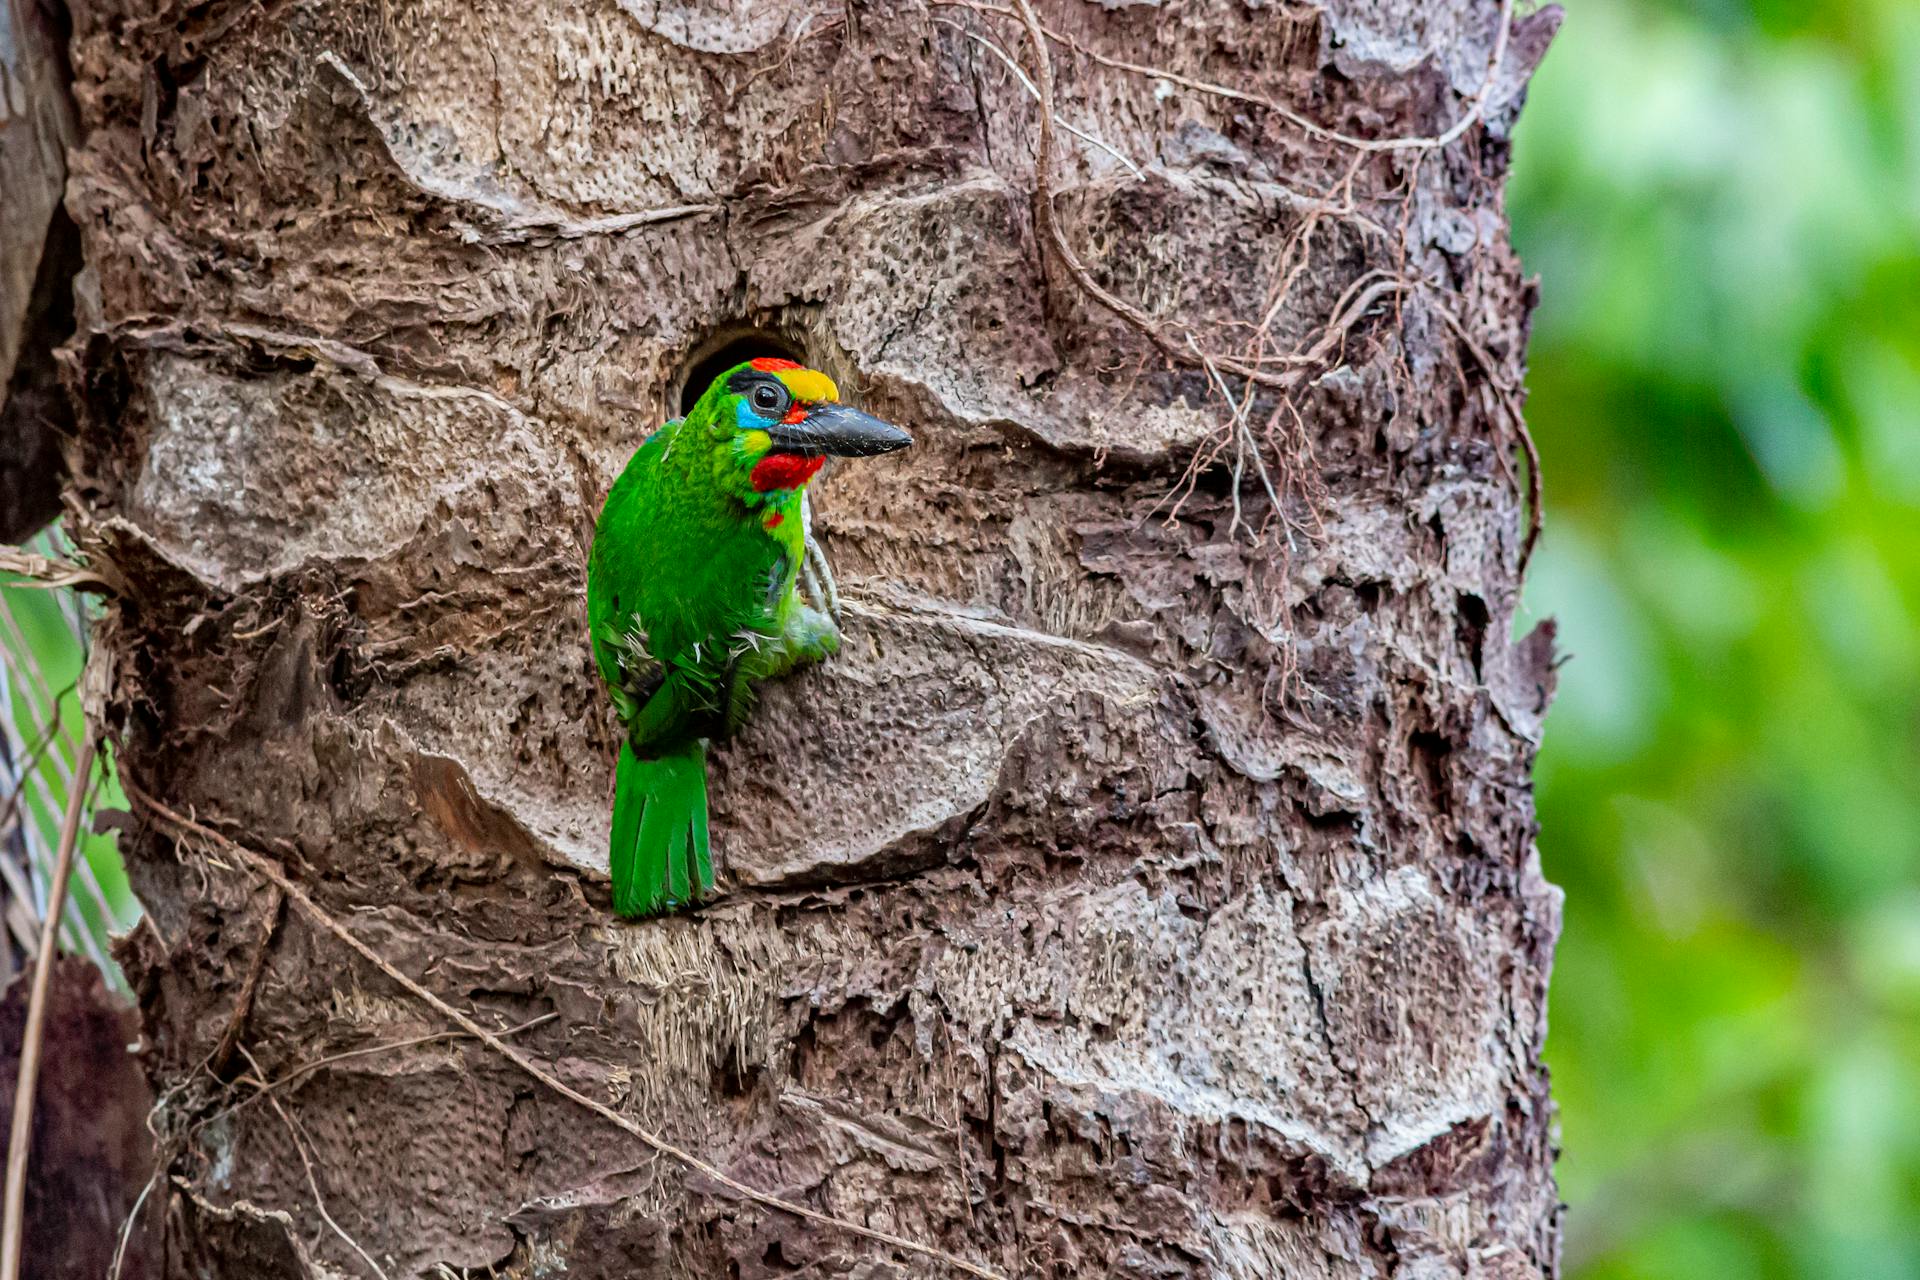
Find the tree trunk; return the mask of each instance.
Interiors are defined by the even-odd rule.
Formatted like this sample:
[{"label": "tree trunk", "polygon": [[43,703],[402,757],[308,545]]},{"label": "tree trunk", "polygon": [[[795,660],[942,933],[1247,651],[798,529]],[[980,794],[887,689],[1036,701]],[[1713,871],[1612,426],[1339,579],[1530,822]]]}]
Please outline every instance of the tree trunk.
[{"label": "tree trunk", "polygon": [[[122,585],[104,626],[120,767],[137,802],[128,856],[150,919],[121,949],[140,996],[170,1178],[153,1195],[171,1276],[950,1275],[953,1263],[848,1229],[890,1231],[1005,1276],[1537,1276],[1556,1269],[1550,1102],[1539,1057],[1558,898],[1536,867],[1529,770],[1551,681],[1551,636],[1510,639],[1528,520],[1516,407],[1530,294],[1506,240],[1500,193],[1512,120],[1557,14],[1507,21],[1491,1],[1037,0],[1044,65],[1022,4],[590,0],[586,3],[97,3],[75,13],[75,86],[88,130],[67,195],[89,263],[76,359],[78,536]],[[846,606],[842,655],[776,686],[713,769],[718,900],[663,922],[617,923],[604,873],[614,727],[584,635],[583,557],[599,501],[624,460],[704,369],[767,349],[802,355],[918,439],[912,451],[827,474],[814,505]],[[561,1082],[747,1185],[840,1221],[801,1217],[716,1180],[555,1090]],[[344,934],[505,1040],[484,1044],[348,946]],[[1366,140],[1444,135],[1441,144],[1358,148],[1302,121]]]}]

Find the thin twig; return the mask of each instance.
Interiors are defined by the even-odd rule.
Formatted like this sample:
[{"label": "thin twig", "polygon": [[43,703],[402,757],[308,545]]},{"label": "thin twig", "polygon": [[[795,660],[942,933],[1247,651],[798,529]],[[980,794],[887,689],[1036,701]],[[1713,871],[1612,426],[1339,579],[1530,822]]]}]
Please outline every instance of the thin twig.
[{"label": "thin twig", "polygon": [[209,1060],[209,1068],[217,1076],[224,1076],[233,1052],[242,1047],[240,1042],[253,1007],[255,997],[284,908],[284,895],[274,888],[272,898],[264,915],[261,934],[229,1016],[228,1023]]},{"label": "thin twig", "polygon": [[[992,41],[954,22],[936,18],[933,23],[956,31],[991,53],[1007,67],[1030,95],[1039,101],[1039,91],[1025,71],[1009,54]],[[1145,175],[1136,163],[1112,145],[1056,115],[1056,122],[1068,132],[1109,155],[1124,167],[1136,181],[1144,180]]]},{"label": "thin twig", "polygon": [[1245,462],[1251,456],[1256,472],[1269,499],[1272,516],[1284,519],[1281,502],[1273,484],[1265,461],[1246,419],[1247,405],[1236,401],[1219,371],[1215,360],[1200,350],[1190,339],[1190,345],[1196,358],[1200,360],[1226,404],[1232,416],[1236,448],[1232,480],[1232,512],[1227,538],[1232,539],[1243,521],[1240,491]]},{"label": "thin twig", "polygon": [[70,789],[39,947],[20,1054],[6,1172],[4,1218],[0,1225],[0,1280],[19,1280],[24,1234],[25,1189],[40,1059],[45,1032],[53,963],[58,951],[58,932],[78,839],[81,817],[89,789],[84,785],[96,751],[91,734],[84,737],[75,771],[75,785]]},{"label": "thin twig", "polygon": [[[465,1030],[439,1032],[395,1041],[387,1041],[334,1053],[296,1067],[263,1085],[257,1085],[258,1095],[271,1093],[326,1067],[346,1060],[437,1042],[472,1038]],[[550,1012],[498,1032],[501,1037],[512,1037],[555,1020],[560,1016],[558,1012]]]},{"label": "thin twig", "polygon": [[1050,243],[1072,279],[1095,301],[1137,329],[1168,357],[1183,363],[1189,354],[1148,313],[1108,291],[1095,280],[1066,238],[1056,219],[1051,169],[1054,152],[1053,126],[1056,115],[1053,72],[1044,33],[1027,0],[1015,0],[1020,17],[1025,24],[1035,60],[1035,80],[1039,107],[1039,134],[1036,160],[1035,197],[1036,218],[1046,241]]},{"label": "thin twig", "polygon": [[1389,294],[1405,291],[1411,287],[1407,280],[1392,277],[1375,280],[1349,305],[1348,301],[1361,282],[1355,282],[1336,305],[1335,318],[1327,327],[1320,339],[1306,354],[1310,365],[1317,366],[1345,341],[1352,328],[1374,304]]},{"label": "thin twig", "polygon": [[[1205,94],[1257,106],[1275,114],[1306,133],[1364,152],[1438,149],[1458,139],[1484,116],[1488,101],[1506,55],[1514,0],[1504,0],[1486,74],[1479,88],[1468,99],[1469,107],[1449,128],[1430,136],[1371,139],[1357,138],[1316,123],[1286,105],[1268,97],[1189,77],[1164,68],[1135,63],[1104,55],[1047,28],[1041,27],[1042,34],[1101,65],[1188,88]],[[940,4],[1026,20],[1031,15],[1025,0],[1014,0],[1017,9],[973,0],[934,0]]]},{"label": "thin twig", "polygon": [[119,1236],[109,1273],[108,1280],[120,1280],[126,1252],[134,1226],[145,1202],[161,1176],[161,1169],[157,1167],[142,1188],[127,1216]]},{"label": "thin twig", "polygon": [[0,573],[16,574],[30,581],[6,584],[47,588],[98,586],[103,587],[110,585],[107,579],[88,569],[72,562],[23,550],[14,546],[0,546]]},{"label": "thin twig", "polygon": [[982,1280],[1008,1280],[1004,1275],[939,1248],[806,1207],[743,1183],[692,1153],[669,1142],[619,1112],[563,1082],[506,1041],[404,973],[315,903],[272,859],[164,805],[124,778],[123,787],[130,798],[177,834],[190,834],[212,843],[282,891],[299,910],[402,988],[551,1090],[618,1127],[651,1148],[739,1196],[767,1208],[938,1261]]},{"label": "thin twig", "polygon": [[[1035,61],[1035,77],[1040,105],[1035,187],[1036,219],[1043,234],[1076,284],[1100,305],[1129,323],[1175,363],[1189,363],[1193,357],[1187,341],[1176,340],[1147,312],[1103,287],[1092,275],[1066,237],[1055,214],[1051,168],[1054,154],[1053,125],[1056,113],[1053,72],[1045,32],[1028,0],[1013,0],[1026,29]],[[1218,367],[1267,387],[1285,391],[1297,387],[1309,373],[1306,362],[1280,373],[1215,352],[1209,356]],[[1352,314],[1357,317],[1365,308],[1357,308]],[[1187,339],[1193,336],[1189,325]]]},{"label": "thin twig", "polygon": [[1515,434],[1527,460],[1528,472],[1528,528],[1521,548],[1518,565],[1519,574],[1524,577],[1544,525],[1543,498],[1543,479],[1539,452],[1520,407],[1518,393],[1504,377],[1480,343],[1472,337],[1458,317],[1428,291],[1428,302],[1445,321],[1482,368],[1513,425]]}]

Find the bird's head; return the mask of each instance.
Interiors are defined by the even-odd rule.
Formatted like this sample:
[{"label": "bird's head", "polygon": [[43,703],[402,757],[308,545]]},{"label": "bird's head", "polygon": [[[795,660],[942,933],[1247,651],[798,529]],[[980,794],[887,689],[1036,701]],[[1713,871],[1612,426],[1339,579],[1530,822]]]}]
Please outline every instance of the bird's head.
[{"label": "bird's head", "polygon": [[746,498],[800,489],[815,476],[829,456],[871,456],[907,447],[913,439],[899,428],[839,402],[837,386],[828,376],[784,359],[765,357],[739,364],[718,376],[690,413],[688,422],[705,425],[715,446],[717,464],[728,487]]}]

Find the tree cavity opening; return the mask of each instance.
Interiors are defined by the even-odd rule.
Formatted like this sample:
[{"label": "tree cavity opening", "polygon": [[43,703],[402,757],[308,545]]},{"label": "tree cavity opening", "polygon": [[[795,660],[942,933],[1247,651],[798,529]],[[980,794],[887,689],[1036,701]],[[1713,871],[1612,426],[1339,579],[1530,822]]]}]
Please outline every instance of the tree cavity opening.
[{"label": "tree cavity opening", "polygon": [[679,416],[688,414],[714,379],[729,368],[756,358],[777,357],[805,365],[810,363],[803,344],[795,338],[774,330],[746,323],[738,323],[721,327],[695,347],[683,363],[674,394],[674,400]]}]

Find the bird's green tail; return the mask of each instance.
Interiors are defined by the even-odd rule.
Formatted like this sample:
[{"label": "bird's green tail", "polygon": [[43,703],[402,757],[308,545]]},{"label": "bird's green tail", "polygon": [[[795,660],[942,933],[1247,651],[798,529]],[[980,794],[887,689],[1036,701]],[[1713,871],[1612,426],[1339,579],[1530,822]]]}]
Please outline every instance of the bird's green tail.
[{"label": "bird's green tail", "polygon": [[677,909],[710,892],[714,883],[710,856],[705,744],[698,739],[675,752],[655,759],[641,759],[623,742],[617,768],[609,859],[615,911],[622,917],[646,917]]}]

